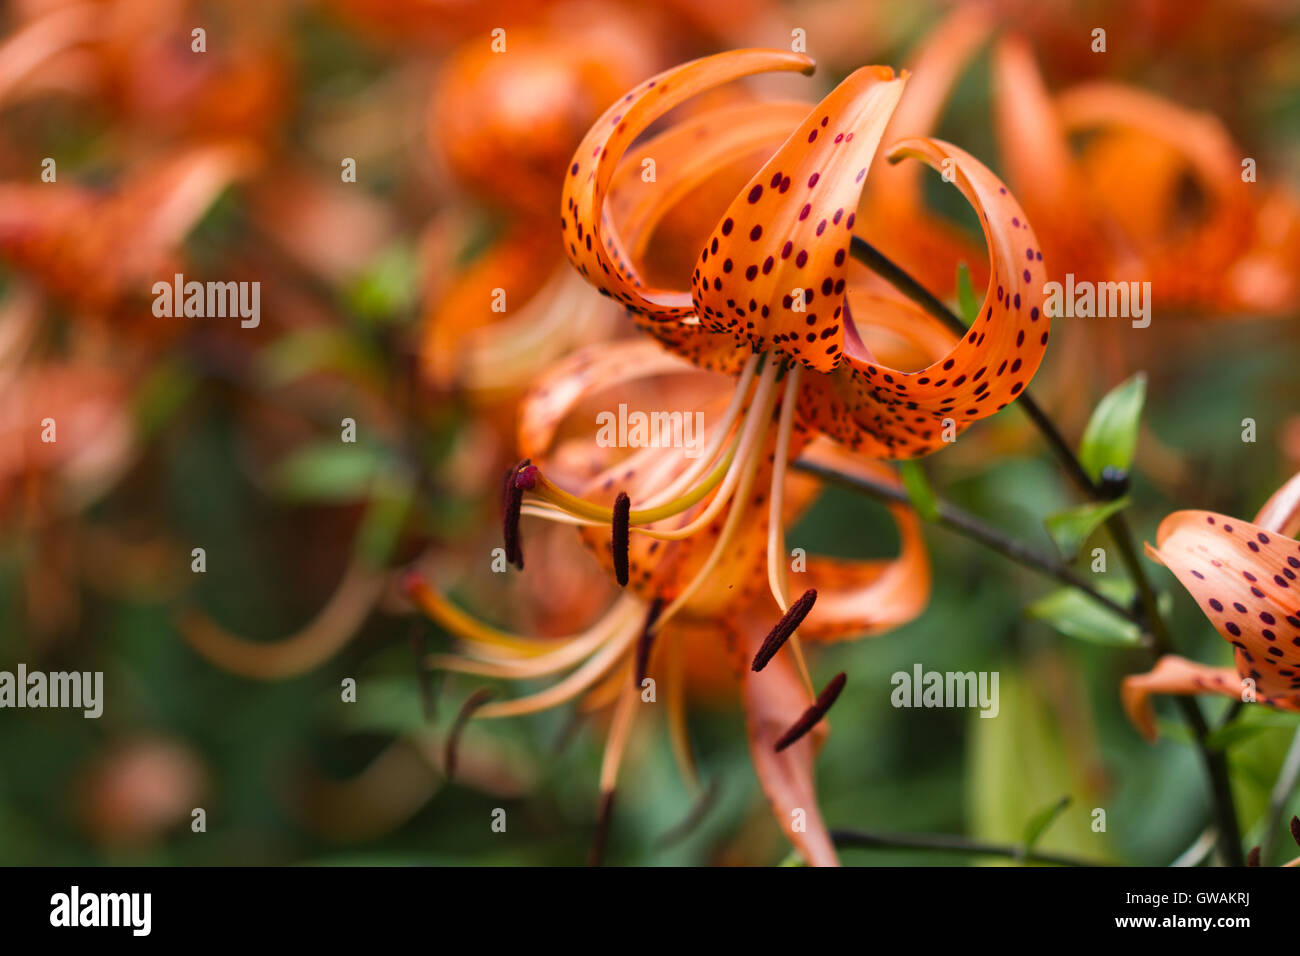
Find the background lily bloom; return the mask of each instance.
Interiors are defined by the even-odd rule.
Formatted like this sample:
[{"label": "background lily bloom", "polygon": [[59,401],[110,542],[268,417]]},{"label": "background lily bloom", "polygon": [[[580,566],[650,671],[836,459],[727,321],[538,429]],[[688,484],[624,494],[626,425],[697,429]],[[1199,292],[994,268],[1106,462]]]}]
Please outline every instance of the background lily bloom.
[{"label": "background lily bloom", "polygon": [[[1248,155],[1217,118],[1122,83],[1096,81],[1050,96],[1024,40],[1008,37],[995,52],[996,112],[1000,141],[1009,176],[1043,233],[1057,276],[1069,271],[1088,281],[1150,280],[1166,310],[1188,309],[1213,315],[1280,313],[1293,309],[1300,270],[1300,200],[1272,174],[1244,168]],[[1201,211],[1188,215],[1188,189],[1200,196]],[[1069,140],[1091,134],[1083,151],[1076,156]]]},{"label": "background lily bloom", "polygon": [[1280,710],[1300,711],[1300,543],[1294,536],[1300,529],[1300,478],[1299,474],[1279,489],[1251,523],[1212,512],[1190,511],[1172,513],[1159,526],[1156,547],[1147,546],[1148,555],[1168,567],[1192,595],[1220,635],[1234,647],[1235,668],[1213,668],[1171,655],[1163,657],[1150,673],[1125,678],[1122,689],[1123,702],[1130,719],[1149,740],[1157,735],[1150,698],[1154,694],[1221,694],[1241,700],[1254,700]]}]

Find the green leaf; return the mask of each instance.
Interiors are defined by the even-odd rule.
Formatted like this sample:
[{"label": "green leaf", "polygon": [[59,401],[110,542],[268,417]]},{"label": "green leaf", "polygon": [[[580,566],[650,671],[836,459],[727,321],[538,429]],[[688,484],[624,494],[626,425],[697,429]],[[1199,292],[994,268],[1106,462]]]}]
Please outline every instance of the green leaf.
[{"label": "green leaf", "polygon": [[918,462],[908,459],[900,464],[899,469],[902,482],[912,506],[925,521],[933,522],[938,519],[938,505],[925,473]]},{"label": "green leaf", "polygon": [[[1073,588],[1065,588],[1052,593],[1028,606],[1024,611],[1027,616],[1043,620],[1068,637],[1109,646],[1133,646],[1139,642],[1140,630],[1137,625],[1101,604],[1083,592]],[[1102,582],[1098,587],[1099,591],[1119,603],[1123,604],[1132,598],[1132,586],[1126,582]]]},{"label": "green leaf", "polygon": [[1136,449],[1139,423],[1146,392],[1146,378],[1144,373],[1139,372],[1106,395],[1096,407],[1084,432],[1079,451],[1080,461],[1093,480],[1098,480],[1104,468],[1111,466],[1126,470],[1130,468]]},{"label": "green leaf", "polygon": [[957,278],[956,282],[959,308],[959,313],[968,326],[974,323],[979,314],[980,300],[976,297],[973,287],[969,269],[964,261],[957,266]]},{"label": "green leaf", "polygon": [[[988,720],[972,711],[969,718],[965,813],[971,838],[1009,844],[1032,839],[1039,849],[1097,860],[1109,858],[1108,837],[1091,828],[1091,808],[1103,804],[1088,756],[1072,745],[1039,675],[1022,673],[1009,664],[1000,668],[998,717]],[[1035,835],[1025,821],[1040,821],[1049,803],[1059,814]],[[1060,798],[1064,792],[1075,796],[1069,806],[1062,806]],[[986,865],[1016,865],[1016,860],[990,861]]]},{"label": "green leaf", "polygon": [[368,495],[377,477],[390,465],[383,450],[372,446],[334,441],[322,441],[297,449],[278,464],[272,476],[272,483],[277,492],[292,500],[335,503],[355,501]]},{"label": "green leaf", "polygon": [[1085,504],[1055,513],[1044,519],[1044,526],[1057,545],[1063,557],[1069,562],[1076,561],[1083,545],[1095,530],[1113,514],[1130,505],[1132,499],[1124,497],[1114,501]]},{"label": "green leaf", "polygon": [[1070,795],[1064,795],[1053,803],[1034,814],[1026,825],[1022,842],[1026,850],[1031,850],[1039,839],[1071,803]]}]

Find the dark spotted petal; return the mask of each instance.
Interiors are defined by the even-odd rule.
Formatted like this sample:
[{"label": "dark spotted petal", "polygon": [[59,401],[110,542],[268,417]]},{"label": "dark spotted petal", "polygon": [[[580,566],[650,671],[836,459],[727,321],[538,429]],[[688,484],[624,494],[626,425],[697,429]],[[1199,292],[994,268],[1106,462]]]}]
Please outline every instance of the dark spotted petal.
[{"label": "dark spotted petal", "polygon": [[[990,280],[977,317],[969,332],[945,355],[919,371],[904,372],[878,363],[863,347],[851,324],[845,347],[845,363],[830,375],[809,377],[802,392],[800,412],[809,423],[852,448],[883,458],[917,457],[943,447],[946,431],[955,435],[975,421],[998,412],[1022,392],[1040,364],[1048,339],[1049,321],[1043,312],[1045,271],[1037,239],[1016,199],[984,165],[956,146],[934,139],[913,139],[896,145],[889,156],[892,162],[908,156],[921,159],[951,179],[978,213],[990,255]],[[873,321],[870,313],[851,317],[865,327]],[[890,303],[890,309],[915,307]]]},{"label": "dark spotted petal", "polygon": [[1168,567],[1190,593],[1220,635],[1234,646],[1238,673],[1255,680],[1259,699],[1292,708],[1300,704],[1300,542],[1254,524],[1210,512],[1182,511],[1167,516],[1157,531],[1158,548],[1148,548],[1148,555]]},{"label": "dark spotted petal", "polygon": [[870,163],[906,82],[887,67],[866,67],[852,74],[808,114],[783,145],[736,197],[716,228],[692,278],[692,292],[701,324],[717,332],[742,332],[759,349],[773,348],[817,370],[828,371],[838,364],[844,341],[843,307],[848,256],[856,210]]},{"label": "dark spotted petal", "polygon": [[637,312],[662,318],[685,318],[694,312],[687,291],[647,288],[636,273],[618,235],[604,213],[604,204],[616,167],[631,142],[670,109],[711,88],[751,74],[781,70],[811,72],[814,62],[805,55],[779,50],[753,49],[733,51],[688,62],[657,75],[613,104],[593,126],[577,150],[563,185],[561,221],[565,249],[574,265],[593,285]]}]

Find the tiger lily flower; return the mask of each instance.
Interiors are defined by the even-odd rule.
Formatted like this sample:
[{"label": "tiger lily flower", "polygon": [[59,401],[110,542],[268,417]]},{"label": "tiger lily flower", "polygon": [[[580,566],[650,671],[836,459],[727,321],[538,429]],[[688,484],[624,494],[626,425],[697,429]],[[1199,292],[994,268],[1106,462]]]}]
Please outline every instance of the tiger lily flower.
[{"label": "tiger lily flower", "polygon": [[[640,151],[658,162],[657,182],[641,182],[642,163],[618,164],[636,135],[673,107],[718,84],[763,70],[810,71],[812,60],[784,51],[742,50],[697,60],[659,74],[616,102],[588,133],[566,175],[561,225],[570,258],[588,282],[632,311],[638,325],[671,351],[700,367],[736,377],[734,397],[704,456],[679,477],[640,476],[635,490],[613,477],[595,500],[570,494],[533,464],[515,477],[516,490],[530,492],[540,515],[583,525],[627,526],[651,538],[663,534],[656,526],[710,499],[708,515],[670,533],[677,539],[704,529],[732,499],[742,504],[760,471],[777,502],[789,462],[819,433],[876,458],[906,458],[931,453],[969,424],[1006,406],[1020,393],[1044,356],[1049,322],[1041,312],[1043,264],[1032,229],[1011,194],[984,166],[957,147],[931,139],[908,140],[896,147],[892,158],[916,157],[946,171],[980,215],[991,257],[989,286],[973,328],[958,341],[933,337],[917,371],[905,371],[881,361],[870,346],[878,327],[895,329],[914,344],[935,325],[917,306],[847,282],[855,208],[880,138],[906,80],[884,66],[859,69],[810,111],[806,104],[740,104],[703,112],[646,143]],[[700,251],[687,288],[652,288],[638,269],[656,228],[679,204],[721,180],[735,184],[734,168],[757,154],[770,157],[713,215],[690,213],[701,227],[694,247]],[[769,546],[771,589],[783,611],[789,606],[778,585],[781,547]],[[620,490],[637,499],[617,512]],[[615,567],[620,583],[627,583],[629,568]],[[650,573],[634,551],[631,563]],[[772,428],[779,390],[781,414]],[[508,542],[512,562],[521,557]]]},{"label": "tiger lily flower", "polygon": [[[918,615],[928,596],[929,578],[918,518],[906,506],[891,507],[900,532],[901,550],[894,560],[846,561],[809,557],[802,573],[789,570],[784,531],[816,495],[813,478],[789,471],[778,485],[767,485],[788,440],[806,457],[881,481],[898,482],[888,468],[794,427],[793,390],[779,388],[772,364],[760,371],[755,356],[741,392],[731,393],[729,378],[698,369],[644,338],[583,349],[558,365],[523,401],[519,439],[522,452],[593,501],[610,500],[620,487],[654,509],[666,496],[647,497],[642,488],[682,488],[716,460],[739,423],[739,451],[748,463],[712,494],[698,495],[690,506],[624,537],[628,586],[598,621],[580,633],[552,640],[515,635],[490,627],[450,602],[435,582],[413,574],[407,590],[418,606],[460,640],[464,654],[433,656],[431,667],[515,681],[568,674],[530,696],[498,701],[470,698],[475,719],[507,717],[540,711],[576,700],[583,711],[613,711],[601,774],[603,818],[607,816],[629,735],[641,707],[645,676],[656,677],[664,689],[675,752],[687,783],[699,788],[683,718],[686,696],[728,685],[741,687],[756,772],[783,830],[810,864],[834,864],[836,854],[816,808],[812,779],[813,755],[827,728],[820,718],[844,682],[841,676],[815,700],[794,629],[811,641],[833,641],[886,631]],[[626,454],[573,436],[577,413],[616,389],[620,400],[639,393],[651,401],[702,408],[710,421],[699,457],[692,459],[682,449],[647,447]],[[588,546],[607,568],[620,563],[607,521],[575,519]],[[521,504],[522,517],[556,517],[545,501]],[[806,813],[807,828],[791,827],[796,808]],[[786,427],[773,435],[767,426],[775,415]]]},{"label": "tiger lily flower", "polygon": [[1147,555],[1168,567],[1195,599],[1219,634],[1234,647],[1234,668],[1210,667],[1172,655],[1163,656],[1149,673],[1127,677],[1122,684],[1122,700],[1129,718],[1147,739],[1156,739],[1156,728],[1150,698],[1156,694],[1193,695],[1211,693],[1257,702],[1283,711],[1300,711],[1300,542],[1294,537],[1300,530],[1300,477],[1298,473],[1274,494],[1252,522],[1205,511],[1181,511],[1167,516],[1157,530],[1157,547],[1147,546]]},{"label": "tiger lily flower", "polygon": [[[698,366],[737,377],[736,406],[709,455],[711,464],[689,472],[689,481],[644,486],[625,521],[638,530],[682,513],[716,490],[714,506],[722,506],[741,481],[747,489],[761,463],[755,457],[773,454],[772,489],[781,488],[788,461],[809,438],[821,433],[854,450],[884,459],[927,455],[964,428],[1013,402],[1038,367],[1048,341],[1048,320],[1042,312],[1044,267],[1032,229],[1012,195],[982,164],[955,146],[931,139],[904,140],[890,155],[896,161],[912,156],[944,170],[979,213],[990,252],[990,280],[978,317],[968,334],[910,372],[882,363],[868,346],[873,322],[908,329],[905,338],[934,327],[920,309],[900,299],[848,284],[855,209],[881,135],[902,93],[905,78],[882,66],[859,69],[810,111],[805,104],[740,104],[704,112],[648,141],[638,152],[657,161],[658,180],[640,182],[640,163],[618,164],[638,134],[679,103],[723,82],[764,70],[811,71],[808,57],[783,51],[742,50],[697,60],[659,74],[616,102],[587,134],[566,176],[561,224],[569,256],[587,281],[628,308],[643,331]],[[638,264],[660,221],[687,197],[699,194],[756,153],[770,157],[714,216],[702,216],[695,269],[678,289],[650,286]],[[556,519],[611,524],[613,488],[603,503],[568,495],[533,466],[518,487],[533,493]],[[782,410],[771,453],[767,439],[778,378],[783,378]]]}]

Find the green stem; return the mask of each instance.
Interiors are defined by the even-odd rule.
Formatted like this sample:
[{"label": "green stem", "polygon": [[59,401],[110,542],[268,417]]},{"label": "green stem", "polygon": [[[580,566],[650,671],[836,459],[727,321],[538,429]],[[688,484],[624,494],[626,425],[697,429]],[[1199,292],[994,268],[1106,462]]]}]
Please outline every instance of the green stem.
[{"label": "green stem", "polygon": [[[933,523],[976,542],[1020,565],[1082,591],[1113,612],[1135,623],[1141,624],[1139,615],[1098,591],[1064,562],[1039,551],[987,524],[975,516],[941,499],[936,499],[937,517]],[[801,458],[793,463],[795,468],[851,490],[862,492],[881,500],[907,504],[910,499],[903,489],[842,472]]]},{"label": "green stem", "polygon": [[1029,862],[1081,867],[1104,866],[1108,864],[1025,848],[1021,845],[1006,845],[985,843],[954,835],[918,833],[912,834],[885,834],[853,830],[831,830],[831,838],[837,847],[871,849],[894,848],[956,853],[983,856],[997,856]]}]

